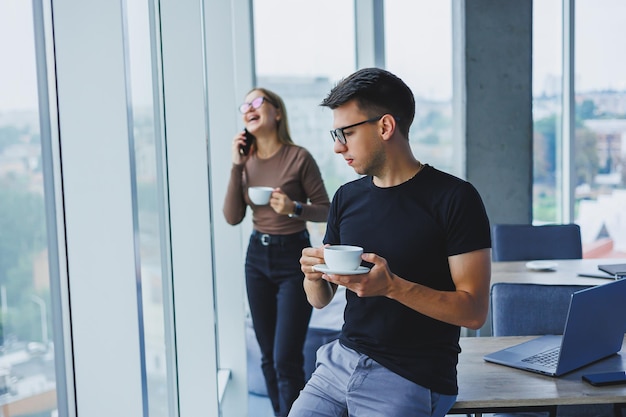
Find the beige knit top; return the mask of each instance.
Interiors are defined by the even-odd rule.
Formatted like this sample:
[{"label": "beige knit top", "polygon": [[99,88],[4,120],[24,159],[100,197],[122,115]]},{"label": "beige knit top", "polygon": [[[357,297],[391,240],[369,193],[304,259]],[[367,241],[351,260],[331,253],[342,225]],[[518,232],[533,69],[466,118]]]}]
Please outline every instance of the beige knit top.
[{"label": "beige knit top", "polygon": [[[251,206],[252,212],[253,228],[259,232],[273,234],[291,234],[304,230],[306,226],[306,221],[321,222],[326,222],[330,203],[321,175],[319,168],[311,154],[304,148],[297,145],[283,145],[280,150],[268,159],[259,159],[255,152],[241,165],[233,164],[223,207],[223,212],[227,222],[232,225],[239,224],[245,216],[247,206]],[[292,218],[286,215],[277,214],[269,205],[257,206],[252,203],[246,193],[249,186],[262,186],[279,187],[291,200],[301,202],[303,206],[302,214],[298,217]]]}]

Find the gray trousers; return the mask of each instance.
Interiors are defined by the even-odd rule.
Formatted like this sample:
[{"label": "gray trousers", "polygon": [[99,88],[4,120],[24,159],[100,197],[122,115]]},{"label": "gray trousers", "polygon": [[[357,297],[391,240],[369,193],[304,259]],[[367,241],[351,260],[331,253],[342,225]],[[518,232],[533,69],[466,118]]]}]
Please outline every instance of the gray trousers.
[{"label": "gray trousers", "polygon": [[431,391],[390,371],[367,356],[345,347],[336,340],[319,348],[317,352],[317,368],[292,407],[288,417],[393,417],[397,416],[424,417],[443,417],[455,403],[456,395],[442,395]]}]

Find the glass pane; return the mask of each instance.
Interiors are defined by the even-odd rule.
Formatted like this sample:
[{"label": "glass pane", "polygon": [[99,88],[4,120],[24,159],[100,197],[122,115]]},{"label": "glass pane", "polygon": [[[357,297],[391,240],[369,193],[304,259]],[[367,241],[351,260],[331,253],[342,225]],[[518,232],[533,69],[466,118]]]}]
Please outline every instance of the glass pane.
[{"label": "glass pane", "polygon": [[[354,0],[285,1],[279,0],[254,0],[254,34],[255,62],[257,85],[272,90],[282,97],[286,105],[292,137],[295,143],[304,147],[313,155],[321,171],[328,194],[331,199],[339,186],[348,181],[357,178],[357,174],[345,162],[343,158],[333,152],[333,143],[329,133],[332,126],[332,111],[318,106],[337,82],[354,71],[356,62],[355,45]],[[248,354],[248,387],[250,392],[260,394],[266,393],[265,381],[261,373],[260,351],[248,316],[246,337]],[[314,309],[309,328],[340,328],[342,322],[333,317],[341,317],[346,295],[337,294],[330,306],[320,310]],[[252,394],[249,398],[249,416],[274,415],[268,397]],[[326,223],[308,223],[312,246],[320,246],[325,232]],[[305,373],[312,361],[310,349],[305,342]]]},{"label": "glass pane", "polygon": [[562,109],[562,88],[561,84],[562,74],[561,51],[562,37],[561,0],[548,0],[533,3],[533,128],[534,132],[533,141],[533,222],[537,224],[558,222],[557,207],[560,207],[558,187],[560,173],[557,168],[557,157]]},{"label": "glass pane", "polygon": [[35,48],[32,3],[19,0],[5,0],[0,3],[0,52],[4,64],[0,66],[0,173],[0,401],[3,415],[20,416],[51,416],[57,413],[53,333],[61,330],[52,327],[51,315],[50,281],[43,178],[36,70],[37,66]]},{"label": "glass pane", "polygon": [[[425,0],[414,1],[400,0],[385,0],[385,48],[387,69],[396,74],[407,83],[414,93],[416,102],[416,114],[410,133],[410,140],[414,153],[419,160],[447,172],[457,175],[462,175],[461,166],[454,166],[454,161],[461,159],[455,153],[462,149],[453,143],[452,126],[452,21],[451,1],[436,2]],[[411,37],[410,47],[407,47],[407,37]],[[428,41],[411,41],[411,39]]]},{"label": "glass pane", "polygon": [[143,353],[149,416],[154,417],[174,417],[178,415],[177,404],[177,390],[174,360],[175,348],[173,334],[171,276],[169,263],[168,226],[166,222],[163,177],[162,141],[160,100],[154,94],[154,84],[153,70],[156,66],[156,59],[151,52],[157,50],[151,42],[156,42],[153,27],[150,0],[126,1],[127,31],[126,35],[129,76],[131,119],[131,151],[134,155],[135,194],[138,225],[140,274],[138,286],[141,298],[139,317],[143,327]]},{"label": "glass pane", "polygon": [[580,225],[586,257],[626,257],[626,163],[626,77],[624,69],[626,62],[622,52],[625,46],[626,28],[623,24],[623,18],[626,14],[626,3],[620,0],[577,0],[576,5],[575,47],[576,99],[575,176],[576,222]]},{"label": "glass pane", "polygon": [[[321,171],[330,198],[340,185],[357,176],[341,157],[333,153],[332,141],[328,132],[332,126],[332,114],[330,110],[319,106],[335,83],[355,70],[354,9],[352,0],[323,0],[312,2],[308,1],[254,0],[254,32],[257,84],[276,92],[282,97],[287,108],[290,128],[294,142],[306,148],[314,157]],[[313,246],[320,245],[325,230],[325,223],[310,223],[308,226]]]}]

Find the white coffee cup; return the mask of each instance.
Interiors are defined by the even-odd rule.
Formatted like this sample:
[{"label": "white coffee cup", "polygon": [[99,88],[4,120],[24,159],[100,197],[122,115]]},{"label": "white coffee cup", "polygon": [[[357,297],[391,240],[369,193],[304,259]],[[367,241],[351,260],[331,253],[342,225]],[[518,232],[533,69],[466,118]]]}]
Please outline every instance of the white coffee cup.
[{"label": "white coffee cup", "polygon": [[331,271],[350,271],[355,270],[361,265],[361,256],[363,252],[363,248],[362,247],[347,245],[333,245],[324,247],[324,262]]},{"label": "white coffee cup", "polygon": [[256,205],[264,205],[268,204],[274,187],[260,186],[255,187],[249,187],[248,191],[248,195],[251,201]]}]

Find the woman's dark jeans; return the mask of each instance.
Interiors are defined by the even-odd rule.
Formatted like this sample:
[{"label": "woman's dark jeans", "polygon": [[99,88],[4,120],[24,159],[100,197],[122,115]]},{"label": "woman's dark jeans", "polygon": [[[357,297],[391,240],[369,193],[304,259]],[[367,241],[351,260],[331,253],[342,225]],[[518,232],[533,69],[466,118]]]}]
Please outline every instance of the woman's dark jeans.
[{"label": "woman's dark jeans", "polygon": [[304,275],[301,271],[299,261],[303,248],[310,246],[309,233],[305,231],[294,235],[286,235],[286,242],[273,241],[254,232],[250,239],[245,266],[247,293],[253,325],[262,356],[261,365],[270,399],[276,415],[282,417],[287,416],[292,404],[305,384],[303,348],[312,309],[306,298],[303,286]]}]

